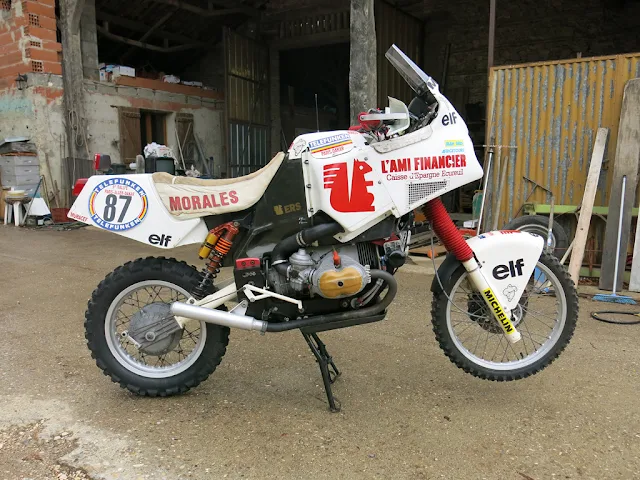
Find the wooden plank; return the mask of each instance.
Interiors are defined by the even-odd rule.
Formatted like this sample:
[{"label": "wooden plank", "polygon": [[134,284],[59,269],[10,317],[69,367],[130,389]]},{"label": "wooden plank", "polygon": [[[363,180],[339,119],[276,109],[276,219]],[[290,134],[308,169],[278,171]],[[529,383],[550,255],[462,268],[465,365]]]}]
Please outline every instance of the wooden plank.
[{"label": "wooden plank", "polygon": [[[537,204],[525,204],[525,212],[528,214],[550,214],[550,204]],[[554,205],[554,215],[566,214],[571,213],[577,213],[581,206],[573,205]],[[609,206],[593,206],[592,211],[592,215],[599,215],[608,216]],[[632,210],[632,217],[638,216],[640,208],[634,207]],[[526,208],[530,205],[530,209]]]},{"label": "wooden plank", "polygon": [[584,193],[575,237],[573,243],[573,251],[569,266],[569,272],[572,279],[576,285],[578,284],[579,272],[583,260],[587,237],[589,229],[602,163],[606,150],[609,129],[605,128],[598,128],[590,163],[589,170]]},{"label": "wooden plank", "polygon": [[637,221],[636,227],[635,240],[633,251],[633,257],[629,283],[629,290],[635,292],[640,292],[640,253],[640,231],[640,221]]},{"label": "wooden plank", "polygon": [[[613,280],[615,261],[619,266],[617,288],[621,290],[631,223],[631,210],[635,203],[635,192],[637,183],[638,167],[640,156],[640,79],[631,79],[625,85],[621,111],[613,178],[609,200],[609,210],[603,247],[602,264],[602,272],[599,283],[599,288],[603,290],[611,290],[613,286]],[[616,246],[618,234],[618,226],[620,215],[622,215],[622,229],[620,255],[615,259]],[[623,175],[627,178],[624,207],[621,211],[620,199]]]},{"label": "wooden plank", "polygon": [[114,81],[114,84],[119,85],[150,89],[186,95],[198,97],[209,98],[217,100],[224,100],[224,93],[219,91],[204,89],[200,87],[168,83],[161,80],[150,79],[139,77],[118,76]]}]

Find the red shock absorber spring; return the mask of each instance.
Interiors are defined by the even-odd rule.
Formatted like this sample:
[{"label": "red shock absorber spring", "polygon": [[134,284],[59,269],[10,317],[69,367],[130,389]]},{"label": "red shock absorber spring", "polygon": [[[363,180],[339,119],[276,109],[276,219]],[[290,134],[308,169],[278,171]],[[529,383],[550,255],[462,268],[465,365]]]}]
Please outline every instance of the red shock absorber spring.
[{"label": "red shock absorber spring", "polygon": [[423,211],[428,221],[430,221],[435,232],[448,251],[454,254],[456,258],[462,262],[469,260],[473,257],[473,252],[462,235],[455,226],[440,198],[437,198],[425,204]]},{"label": "red shock absorber spring", "polygon": [[229,222],[215,228],[210,232],[218,237],[213,247],[207,255],[209,259],[201,272],[201,280],[192,293],[197,298],[203,298],[207,293],[213,281],[219,272],[224,258],[232,248],[234,238],[239,232],[239,224],[236,222]]}]

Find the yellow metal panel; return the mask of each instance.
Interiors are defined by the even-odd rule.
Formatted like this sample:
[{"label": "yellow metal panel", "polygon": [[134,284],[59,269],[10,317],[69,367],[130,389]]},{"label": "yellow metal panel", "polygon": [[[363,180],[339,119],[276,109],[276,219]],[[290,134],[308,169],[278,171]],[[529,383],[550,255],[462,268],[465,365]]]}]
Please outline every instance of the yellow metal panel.
[{"label": "yellow metal panel", "polygon": [[[608,150],[596,199],[596,205],[607,205],[614,162],[623,89],[628,80],[640,76],[640,53],[613,56],[597,57],[494,67],[489,74],[487,139],[498,145],[517,145],[517,150],[504,147],[495,149],[492,185],[488,195],[494,194],[488,204],[490,209],[496,204],[495,192],[500,173],[499,166],[502,162],[508,162],[509,171],[500,202],[499,227],[510,220],[522,204],[533,185],[523,182],[523,175],[552,190],[557,204],[580,205],[596,132],[599,127],[610,128]],[[541,190],[528,200],[540,203],[549,203],[549,199]]]}]

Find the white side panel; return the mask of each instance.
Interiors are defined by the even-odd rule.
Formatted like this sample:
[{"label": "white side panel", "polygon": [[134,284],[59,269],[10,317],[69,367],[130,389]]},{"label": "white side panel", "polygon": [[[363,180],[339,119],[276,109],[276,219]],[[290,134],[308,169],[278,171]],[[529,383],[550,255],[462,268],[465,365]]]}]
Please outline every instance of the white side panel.
[{"label": "white side panel", "polygon": [[290,158],[302,158],[308,210],[308,215],[312,216],[322,210],[344,227],[346,233],[335,237],[342,241],[348,241],[390,215],[399,217],[452,190],[481,178],[483,173],[474,151],[465,123],[445,97],[438,94],[439,113],[429,126],[390,140],[376,141],[370,137],[353,131],[322,132],[302,135],[293,142],[289,151]]},{"label": "white side panel", "polygon": [[156,190],[150,174],[135,174],[137,175],[103,176],[92,176],[74,203],[68,215],[72,219],[154,246],[167,249],[183,245],[203,242],[208,231],[202,218],[181,220],[167,211]]},{"label": "white side panel", "polygon": [[527,232],[513,231],[493,231],[468,239],[468,244],[475,254],[481,267],[481,272],[505,310],[511,310],[517,305],[529,281],[543,250],[545,240],[541,237]]}]

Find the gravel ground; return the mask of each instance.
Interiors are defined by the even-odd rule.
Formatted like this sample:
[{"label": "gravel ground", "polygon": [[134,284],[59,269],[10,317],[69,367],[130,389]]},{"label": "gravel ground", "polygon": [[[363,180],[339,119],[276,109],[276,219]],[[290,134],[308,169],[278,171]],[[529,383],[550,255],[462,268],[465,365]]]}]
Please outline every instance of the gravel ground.
[{"label": "gravel ground", "polygon": [[[398,274],[401,291],[385,322],[326,333],[323,338],[343,374],[335,385],[335,393],[342,403],[342,413],[328,413],[319,372],[299,333],[260,335],[233,330],[227,355],[212,377],[186,395],[164,399],[139,398],[111,383],[96,367],[84,343],[83,316],[91,291],[110,270],[132,258],[163,253],[144,245],[89,228],[67,232],[26,230],[0,226],[0,339],[0,479],[238,479],[378,478],[411,479],[640,479],[640,411],[637,405],[640,388],[640,326],[613,326],[590,320],[589,311],[624,307],[581,300],[581,315],[574,339],[560,359],[542,373],[524,381],[500,384],[477,380],[454,367],[438,348],[429,325],[431,276],[421,262]],[[191,263],[197,263],[195,246],[167,252]]]}]

